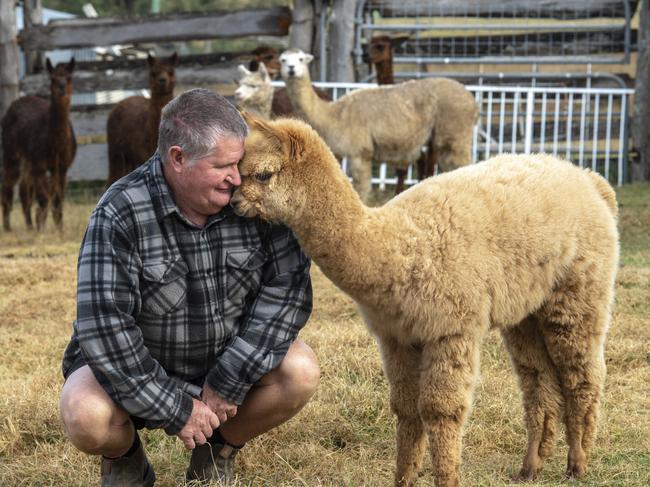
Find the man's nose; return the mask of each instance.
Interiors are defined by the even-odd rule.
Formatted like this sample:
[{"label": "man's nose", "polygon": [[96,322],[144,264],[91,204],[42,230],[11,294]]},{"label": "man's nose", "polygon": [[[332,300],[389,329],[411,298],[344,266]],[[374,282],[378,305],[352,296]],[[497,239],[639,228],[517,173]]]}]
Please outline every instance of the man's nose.
[{"label": "man's nose", "polygon": [[237,167],[235,167],[232,172],[229,176],[229,182],[235,186],[237,186],[241,185],[241,177]]}]

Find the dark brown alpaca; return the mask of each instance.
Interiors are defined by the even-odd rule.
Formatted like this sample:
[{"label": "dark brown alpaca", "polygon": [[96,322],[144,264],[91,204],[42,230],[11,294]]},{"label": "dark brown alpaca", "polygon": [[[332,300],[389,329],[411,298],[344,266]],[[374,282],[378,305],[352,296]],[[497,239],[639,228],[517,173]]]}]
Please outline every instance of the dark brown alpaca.
[{"label": "dark brown alpaca", "polygon": [[[368,62],[374,64],[377,78],[378,85],[387,85],[394,84],[393,55],[394,46],[398,45],[406,41],[409,38],[405,36],[393,37],[383,35],[373,37],[368,46]],[[422,154],[417,162],[418,179],[420,180],[433,175],[435,166],[435,157],[432,140],[431,138],[427,143],[427,152]],[[397,179],[396,190],[396,194],[402,192],[405,188],[404,182],[408,171],[404,169],[395,169]]]},{"label": "dark brown alpaca", "polygon": [[72,125],[69,119],[72,90],[71,76],[76,62],[73,57],[67,65],[59,64],[54,69],[48,58],[46,64],[51,82],[51,95],[49,101],[36,96],[26,96],[20,98],[11,104],[1,123],[4,161],[2,185],[3,226],[6,231],[11,231],[10,214],[13,201],[14,187],[20,179],[19,193],[27,228],[33,228],[31,213],[32,204],[35,196],[38,206],[36,213],[36,228],[41,231],[46,221],[48,204],[51,199],[53,219],[58,229],[62,229],[62,208],[66,183],[66,174],[76,155],[76,142]]},{"label": "dark brown alpaca", "polygon": [[280,66],[278,50],[268,45],[263,44],[251,51],[252,58],[249,64],[249,71],[258,71],[260,63],[264,63],[270,78],[273,80],[279,79],[281,66]]},{"label": "dark brown alpaca", "polygon": [[[253,72],[258,71],[260,63],[264,64],[267,72],[271,80],[279,79],[281,66],[278,51],[274,48],[268,45],[261,45],[254,49],[251,53],[253,57],[249,64],[249,70]],[[297,117],[285,88],[278,88],[274,90],[271,108],[271,118],[288,117]],[[315,92],[322,100],[331,101],[332,99],[328,92],[318,87],[314,87]]]},{"label": "dark brown alpaca", "polygon": [[175,82],[175,68],[178,61],[176,52],[168,58],[159,59],[148,55],[150,99],[140,96],[134,96],[127,98],[116,105],[110,113],[107,122],[107,137],[109,161],[109,170],[108,181],[109,185],[136,168],[154,154],[157,146],[160,117],[162,107],[172,99]]}]

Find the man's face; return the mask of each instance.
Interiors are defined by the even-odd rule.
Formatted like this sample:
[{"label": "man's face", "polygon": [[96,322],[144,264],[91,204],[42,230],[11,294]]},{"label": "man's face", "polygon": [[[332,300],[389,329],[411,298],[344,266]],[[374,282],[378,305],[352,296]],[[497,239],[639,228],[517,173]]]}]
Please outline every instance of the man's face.
[{"label": "man's face", "polygon": [[191,219],[195,217],[205,218],[217,213],[229,203],[234,188],[242,183],[237,166],[244,153],[244,144],[242,139],[231,137],[223,137],[214,152],[191,162],[182,153],[172,155],[173,160],[166,163],[172,165],[172,171],[170,183],[177,203],[183,212]]}]

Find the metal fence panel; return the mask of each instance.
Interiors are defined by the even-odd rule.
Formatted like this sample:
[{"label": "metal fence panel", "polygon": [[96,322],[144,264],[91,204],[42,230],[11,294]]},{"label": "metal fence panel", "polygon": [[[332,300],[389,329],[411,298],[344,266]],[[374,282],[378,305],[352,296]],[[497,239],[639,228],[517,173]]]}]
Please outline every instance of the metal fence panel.
[{"label": "metal fence panel", "polygon": [[[581,167],[588,167],[600,173],[612,183],[621,186],[626,180],[626,170],[629,132],[629,97],[635,92],[631,89],[609,88],[578,88],[522,87],[475,85],[465,87],[473,93],[480,108],[480,116],[473,133],[472,156],[475,163],[504,152],[527,153],[548,153],[571,161]],[[334,100],[353,90],[377,86],[371,83],[347,83],[321,82],[314,85],[330,91]],[[382,188],[396,184],[396,178],[391,168],[384,164],[378,164],[373,169],[372,183]],[[408,172],[406,185],[416,184],[415,172],[411,166]],[[343,160],[343,169],[347,172],[347,161]],[[283,82],[273,82],[277,86],[282,86]]]}]

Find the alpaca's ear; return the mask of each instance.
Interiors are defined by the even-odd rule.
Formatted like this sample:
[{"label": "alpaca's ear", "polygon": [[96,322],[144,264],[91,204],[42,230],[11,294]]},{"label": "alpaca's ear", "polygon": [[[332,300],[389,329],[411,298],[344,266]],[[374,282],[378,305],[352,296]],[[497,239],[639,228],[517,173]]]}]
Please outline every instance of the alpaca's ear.
[{"label": "alpaca's ear", "polygon": [[410,39],[410,35],[401,35],[399,36],[391,37],[390,44],[391,42],[391,47],[394,49],[401,46],[403,44]]},{"label": "alpaca's ear", "polygon": [[178,57],[177,52],[175,52],[170,56],[168,61],[171,65],[176,66],[178,65]]},{"label": "alpaca's ear", "polygon": [[258,71],[262,74],[263,80],[266,83],[270,83],[271,79],[268,73],[268,71],[264,63],[262,61],[260,64],[259,62],[259,67]]},{"label": "alpaca's ear", "polygon": [[239,64],[237,68],[241,75],[247,76],[251,74],[251,70],[250,72],[243,64]]},{"label": "alpaca's ear", "polygon": [[156,60],[156,58],[149,53],[147,56],[147,61],[149,66],[153,66]]},{"label": "alpaca's ear", "polygon": [[306,53],[305,54],[305,60],[306,64],[308,64],[312,62],[314,58],[314,56],[310,54]]},{"label": "alpaca's ear", "polygon": [[67,68],[68,73],[72,73],[74,71],[75,65],[75,59],[76,58],[72,57],[69,62]]},{"label": "alpaca's ear", "polygon": [[275,136],[275,131],[264,121],[254,116],[249,112],[242,108],[238,106],[237,107],[244,120],[249,127],[254,130],[258,130],[267,133],[274,133]]},{"label": "alpaca's ear", "polygon": [[52,73],[54,70],[54,68],[49,58],[50,57],[46,57],[46,67],[49,74],[53,74]]}]

